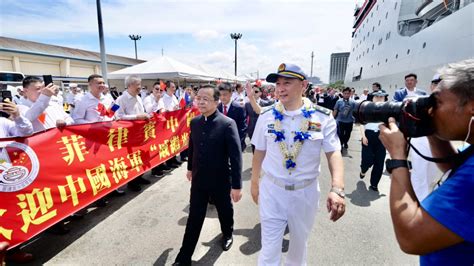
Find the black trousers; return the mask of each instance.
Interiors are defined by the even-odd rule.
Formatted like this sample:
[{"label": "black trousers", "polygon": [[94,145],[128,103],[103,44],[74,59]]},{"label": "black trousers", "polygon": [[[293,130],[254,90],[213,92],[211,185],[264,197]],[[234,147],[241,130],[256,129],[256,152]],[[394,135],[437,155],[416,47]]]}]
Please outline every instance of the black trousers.
[{"label": "black trousers", "polygon": [[386,154],[386,150],[379,138],[379,132],[375,132],[371,130],[365,130],[365,134],[368,140],[368,145],[366,146],[362,144],[362,153],[361,170],[364,174],[368,169],[373,166],[371,174],[370,183],[373,186],[377,187],[382,175],[383,171],[385,158]]},{"label": "black trousers", "polygon": [[341,145],[346,146],[350,138],[351,133],[353,128],[353,124],[352,122],[348,123],[342,122],[337,122],[337,127],[338,135],[340,139]]},{"label": "black trousers", "polygon": [[217,210],[222,233],[224,237],[228,237],[232,236],[234,220],[233,219],[233,207],[230,195],[230,186],[228,189],[222,188],[208,189],[204,189],[192,186],[190,203],[189,214],[181,249],[176,259],[177,262],[181,262],[186,264],[191,263],[191,259],[198,241],[202,227],[206,214],[208,202],[210,197],[214,200],[214,203]]}]

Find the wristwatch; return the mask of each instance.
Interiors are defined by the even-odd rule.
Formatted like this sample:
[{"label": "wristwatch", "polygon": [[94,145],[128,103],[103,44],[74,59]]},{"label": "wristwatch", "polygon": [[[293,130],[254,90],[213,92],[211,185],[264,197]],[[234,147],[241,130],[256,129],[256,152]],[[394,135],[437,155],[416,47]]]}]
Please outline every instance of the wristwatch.
[{"label": "wristwatch", "polygon": [[330,191],[330,192],[334,192],[335,193],[339,196],[344,199],[345,197],[345,193],[343,188],[333,187],[332,187]]},{"label": "wristwatch", "polygon": [[386,168],[387,172],[391,174],[394,168],[395,169],[400,167],[404,167],[409,169],[410,171],[411,167],[411,162],[407,160],[399,160],[387,159],[386,162]]}]

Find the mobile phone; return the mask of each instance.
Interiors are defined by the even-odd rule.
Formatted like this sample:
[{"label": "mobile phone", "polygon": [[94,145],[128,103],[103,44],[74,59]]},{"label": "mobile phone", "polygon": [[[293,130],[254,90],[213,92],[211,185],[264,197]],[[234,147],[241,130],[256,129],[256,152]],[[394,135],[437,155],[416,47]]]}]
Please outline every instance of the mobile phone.
[{"label": "mobile phone", "polygon": [[[0,90],[0,102],[12,102],[12,95],[11,91],[6,90],[2,90],[1,92]],[[0,111],[0,117],[4,117],[6,118],[10,117],[10,114],[2,111]]]},{"label": "mobile phone", "polygon": [[45,86],[50,85],[48,84],[53,83],[52,75],[43,75],[43,79]]}]

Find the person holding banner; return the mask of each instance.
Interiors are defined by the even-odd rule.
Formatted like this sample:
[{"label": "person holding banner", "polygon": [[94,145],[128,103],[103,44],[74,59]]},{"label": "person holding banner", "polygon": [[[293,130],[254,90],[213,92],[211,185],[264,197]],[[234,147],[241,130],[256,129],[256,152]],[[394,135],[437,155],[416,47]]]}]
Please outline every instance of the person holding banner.
[{"label": "person holding banner", "polygon": [[105,98],[102,93],[105,89],[105,82],[102,76],[95,74],[88,76],[89,92],[84,95],[77,103],[72,114],[75,124],[84,124],[103,121],[109,121],[113,120],[112,110],[107,110],[103,102]]},{"label": "person holding banner", "polygon": [[49,101],[55,92],[56,86],[52,83],[45,85],[41,79],[32,76],[28,76],[23,81],[23,88],[25,92],[26,99],[23,105],[18,106],[21,114],[31,121],[35,132],[42,131],[51,128],[58,127],[58,128],[73,124],[74,120],[64,111],[63,107]]},{"label": "person holding banner", "polygon": [[[176,96],[175,95],[176,89],[176,85],[171,81],[167,81],[165,87],[165,92],[163,96],[163,100],[165,112],[169,112],[174,111],[180,109],[179,102]],[[178,161],[176,157],[177,156],[175,156],[166,161],[166,165],[171,168],[175,168],[179,167],[182,163],[183,162]]]},{"label": "person holding banner", "polygon": [[187,178],[191,183],[191,190],[189,214],[181,249],[173,265],[191,265],[191,259],[195,249],[206,214],[209,197],[213,197],[217,211],[223,236],[221,245],[224,251],[229,250],[233,242],[233,210],[232,201],[237,202],[241,199],[241,192],[242,182],[241,178],[242,168],[242,155],[237,127],[235,121],[225,116],[217,110],[219,98],[219,92],[213,85],[204,85],[199,91],[196,97],[201,114],[193,119],[190,125],[189,152]]},{"label": "person holding banner", "polygon": [[[148,120],[149,116],[146,112],[141,98],[139,94],[141,89],[141,78],[134,75],[125,77],[125,85],[127,89],[123,93],[116,101],[116,104],[120,107],[115,114],[116,119],[129,120]],[[128,188],[133,191],[141,191],[140,184],[152,184],[149,180],[145,179],[140,175],[128,183]]]}]

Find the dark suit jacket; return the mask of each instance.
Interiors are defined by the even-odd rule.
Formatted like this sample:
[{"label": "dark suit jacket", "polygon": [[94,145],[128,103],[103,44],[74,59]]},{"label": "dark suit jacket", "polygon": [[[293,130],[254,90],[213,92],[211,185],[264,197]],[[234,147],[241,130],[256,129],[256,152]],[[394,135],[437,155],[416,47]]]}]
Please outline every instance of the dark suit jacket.
[{"label": "dark suit jacket", "polygon": [[[249,101],[246,103],[245,104],[245,109],[248,119],[248,124],[247,133],[250,139],[251,138],[252,138],[256,123],[259,116],[253,109]],[[258,104],[262,107],[265,107],[273,104],[273,102],[268,100],[260,99],[260,103]]]},{"label": "dark suit jacket", "polygon": [[329,94],[325,94],[323,97],[324,99],[324,103],[320,104],[322,106],[328,109],[333,110],[336,103],[339,99],[339,97],[335,95],[332,98]]},{"label": "dark suit jacket", "polygon": [[[372,92],[367,95],[367,99],[365,100],[369,101],[373,101],[373,96],[374,98],[373,94],[375,93],[374,91]],[[387,92],[383,89],[381,89],[379,90],[385,93]],[[385,101],[388,101],[388,96],[385,96]]]},{"label": "dark suit jacket", "polygon": [[[245,144],[245,140],[247,129],[246,118],[246,114],[245,109],[235,102],[232,102],[230,105],[229,110],[227,110],[227,116],[235,121],[237,128],[242,147],[242,150],[244,150],[246,145]],[[221,102],[218,106],[218,110],[222,113],[223,113],[223,106]]]},{"label": "dark suit jacket", "polygon": [[241,189],[242,185],[241,177],[242,169],[242,153],[240,147],[240,143],[235,122],[217,111],[206,119],[203,115],[195,117],[190,124],[191,129],[189,141],[188,170],[192,172],[192,186],[196,186],[206,189]]}]

